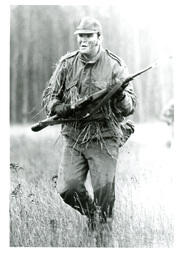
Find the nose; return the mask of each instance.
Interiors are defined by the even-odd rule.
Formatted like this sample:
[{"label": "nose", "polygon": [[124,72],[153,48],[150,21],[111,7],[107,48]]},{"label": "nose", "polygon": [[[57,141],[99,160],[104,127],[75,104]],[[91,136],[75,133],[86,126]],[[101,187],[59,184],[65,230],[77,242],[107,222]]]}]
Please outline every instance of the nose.
[{"label": "nose", "polygon": [[82,41],[83,42],[87,41],[87,38],[85,34],[84,37],[83,35],[81,39]]},{"label": "nose", "polygon": [[83,34],[78,36],[78,41],[79,43],[83,43],[84,44],[88,42],[88,40],[87,35]]}]

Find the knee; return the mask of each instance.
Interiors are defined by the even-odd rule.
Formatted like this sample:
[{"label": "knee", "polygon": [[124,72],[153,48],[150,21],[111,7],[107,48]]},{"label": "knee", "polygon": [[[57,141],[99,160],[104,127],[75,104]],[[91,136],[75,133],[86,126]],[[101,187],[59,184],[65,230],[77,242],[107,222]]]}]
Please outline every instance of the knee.
[{"label": "knee", "polygon": [[67,191],[70,196],[70,194],[72,195],[75,191],[77,192],[82,191],[83,184],[79,181],[75,179],[66,180],[64,179],[58,179],[56,186],[56,188],[57,192],[61,195],[62,194],[66,194],[63,192]]}]

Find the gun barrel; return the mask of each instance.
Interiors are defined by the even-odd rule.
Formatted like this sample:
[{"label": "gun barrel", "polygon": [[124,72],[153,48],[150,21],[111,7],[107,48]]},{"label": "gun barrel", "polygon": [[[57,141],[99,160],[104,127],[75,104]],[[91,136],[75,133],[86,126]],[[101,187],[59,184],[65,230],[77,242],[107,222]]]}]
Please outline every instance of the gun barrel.
[{"label": "gun barrel", "polygon": [[132,80],[133,79],[138,76],[147,71],[153,68],[153,66],[148,66],[148,67],[140,71],[139,72],[132,75],[131,76]]},{"label": "gun barrel", "polygon": [[142,74],[143,73],[144,73],[149,70],[153,68],[153,66],[150,66],[142,70],[137,73],[133,74],[126,78],[122,85],[123,89],[125,89],[125,88],[128,84],[128,83],[134,79],[136,77]]}]

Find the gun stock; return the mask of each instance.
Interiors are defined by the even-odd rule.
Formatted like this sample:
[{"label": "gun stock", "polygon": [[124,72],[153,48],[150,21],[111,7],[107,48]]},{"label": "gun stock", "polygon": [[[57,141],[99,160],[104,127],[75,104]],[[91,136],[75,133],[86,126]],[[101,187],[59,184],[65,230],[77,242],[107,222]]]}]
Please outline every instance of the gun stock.
[{"label": "gun stock", "polygon": [[41,122],[37,122],[39,123],[34,124],[31,128],[32,131],[37,132],[47,127],[47,125],[43,125]]},{"label": "gun stock", "polygon": [[31,128],[32,131],[37,132],[45,128],[50,125],[54,125],[61,122],[59,121],[60,117],[58,115],[54,115],[54,116],[47,118],[33,125]]}]

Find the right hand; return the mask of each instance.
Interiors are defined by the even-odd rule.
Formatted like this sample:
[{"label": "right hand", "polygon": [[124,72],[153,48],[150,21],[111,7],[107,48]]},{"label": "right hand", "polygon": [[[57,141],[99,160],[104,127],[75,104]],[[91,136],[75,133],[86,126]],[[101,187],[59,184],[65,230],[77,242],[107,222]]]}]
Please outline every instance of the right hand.
[{"label": "right hand", "polygon": [[60,116],[63,117],[67,117],[71,112],[72,111],[69,104],[66,104],[62,103],[57,105],[56,105],[54,109],[54,112]]}]

